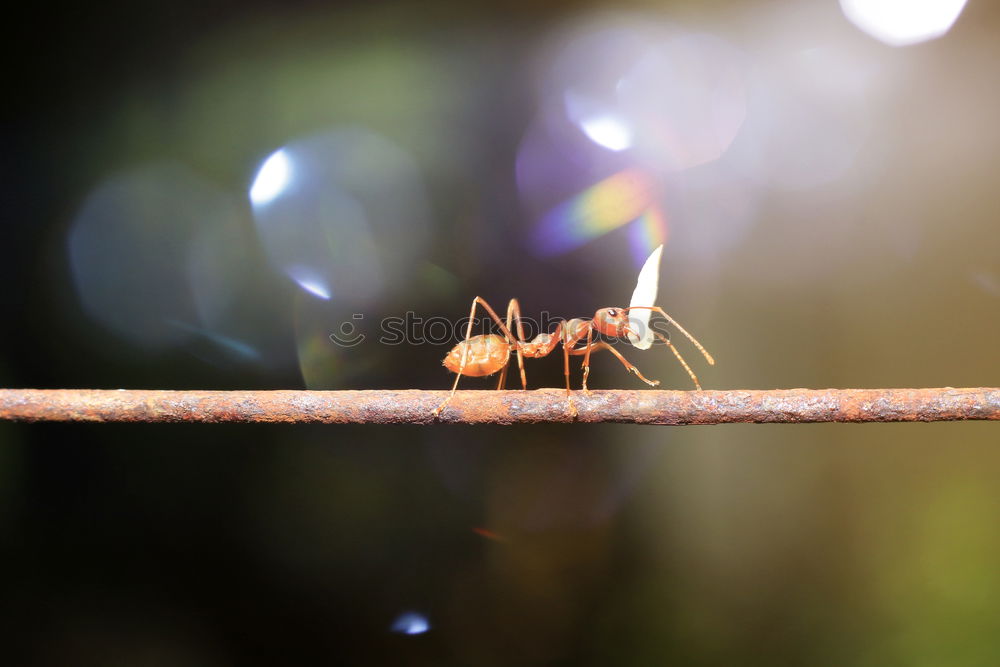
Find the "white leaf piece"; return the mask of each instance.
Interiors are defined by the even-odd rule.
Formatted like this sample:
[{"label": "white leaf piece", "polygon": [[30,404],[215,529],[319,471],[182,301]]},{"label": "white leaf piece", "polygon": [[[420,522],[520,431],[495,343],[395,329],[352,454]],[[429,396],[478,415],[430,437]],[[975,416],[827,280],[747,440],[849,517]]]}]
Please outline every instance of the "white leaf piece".
[{"label": "white leaf piece", "polygon": [[[662,244],[653,251],[644,264],[639,274],[636,287],[632,296],[629,307],[643,306],[648,307],[654,306],[657,296],[661,257],[663,248]],[[627,337],[634,346],[640,349],[648,349],[652,344],[655,338],[649,324],[652,311],[647,308],[629,312],[629,329],[635,333],[628,333]]]}]

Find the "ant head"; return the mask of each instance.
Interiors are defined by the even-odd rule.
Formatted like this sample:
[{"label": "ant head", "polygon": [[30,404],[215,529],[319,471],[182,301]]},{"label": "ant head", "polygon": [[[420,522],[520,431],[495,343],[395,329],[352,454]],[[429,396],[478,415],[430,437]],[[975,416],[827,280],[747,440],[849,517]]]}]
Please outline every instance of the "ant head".
[{"label": "ant head", "polygon": [[628,308],[609,307],[601,309],[596,312],[592,322],[592,327],[601,334],[611,337],[620,337],[625,335],[628,322]]}]

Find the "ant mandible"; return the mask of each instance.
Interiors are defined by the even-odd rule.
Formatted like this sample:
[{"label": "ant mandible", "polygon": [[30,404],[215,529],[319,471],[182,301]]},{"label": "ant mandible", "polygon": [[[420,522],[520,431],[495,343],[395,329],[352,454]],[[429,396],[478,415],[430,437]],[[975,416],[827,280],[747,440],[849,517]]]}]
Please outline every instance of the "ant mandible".
[{"label": "ant mandible", "polygon": [[[648,385],[658,387],[659,381],[648,379],[618,351],[605,341],[593,341],[595,333],[613,338],[627,337],[640,349],[649,348],[653,335],[668,346],[700,391],[701,386],[694,372],[668,338],[648,327],[648,316],[639,320],[645,320],[646,332],[641,332],[630,326],[630,310],[643,310],[658,313],[685,335],[705,357],[709,364],[714,365],[714,359],[698,341],[660,307],[652,305],[634,305],[638,302],[652,303],[655,299],[661,246],[653,252],[640,273],[638,284],[629,308],[611,307],[599,309],[591,319],[578,318],[560,321],[552,333],[540,333],[529,341],[525,338],[518,299],[510,299],[505,323],[487,302],[478,295],[473,301],[464,340],[454,347],[444,359],[443,365],[456,376],[450,395],[432,413],[438,416],[454,396],[461,376],[484,377],[501,371],[497,388],[503,390],[512,349],[516,353],[523,390],[527,389],[523,358],[539,358],[548,356],[561,342],[563,349],[567,396],[572,413],[576,412],[571,399],[569,357],[583,355],[583,391],[588,392],[589,361],[592,352],[608,350],[631,372]],[[477,306],[482,306],[501,330],[503,336],[495,334],[471,335]],[[585,339],[583,347],[575,346]],[[517,335],[512,332],[512,322]]]}]

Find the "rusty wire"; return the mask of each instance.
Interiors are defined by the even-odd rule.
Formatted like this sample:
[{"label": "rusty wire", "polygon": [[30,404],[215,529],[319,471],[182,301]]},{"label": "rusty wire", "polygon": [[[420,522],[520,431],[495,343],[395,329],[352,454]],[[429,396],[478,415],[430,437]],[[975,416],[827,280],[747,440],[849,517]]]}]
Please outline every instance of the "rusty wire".
[{"label": "rusty wire", "polygon": [[620,390],[572,392],[577,414],[570,412],[564,390],[546,389],[527,391],[460,390],[438,418],[431,414],[447,395],[445,391],[397,390],[337,391],[217,391],[0,389],[0,419],[19,421],[124,422],[181,422],[430,424],[435,423],[496,424],[555,422],[670,424],[951,421],[960,420],[1000,420],[1000,388],[929,388],[921,389],[823,389],[696,391]]}]

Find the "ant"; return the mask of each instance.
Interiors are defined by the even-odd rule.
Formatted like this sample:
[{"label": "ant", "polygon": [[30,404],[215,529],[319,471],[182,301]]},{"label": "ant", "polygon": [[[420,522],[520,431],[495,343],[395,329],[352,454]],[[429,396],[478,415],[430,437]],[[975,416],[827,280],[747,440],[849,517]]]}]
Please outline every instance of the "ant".
[{"label": "ant", "polygon": [[[591,319],[578,318],[560,321],[553,332],[539,334],[529,341],[525,338],[518,299],[510,299],[505,323],[484,299],[478,296],[473,301],[465,338],[450,351],[442,364],[456,376],[451,393],[432,414],[439,415],[455,394],[460,376],[485,377],[500,371],[498,390],[504,388],[511,350],[516,352],[522,387],[527,390],[523,359],[547,357],[561,342],[563,349],[567,396],[572,413],[576,413],[571,399],[569,357],[583,355],[583,392],[589,393],[587,386],[591,353],[607,349],[633,374],[650,386],[659,386],[659,381],[648,379],[618,351],[605,341],[594,341],[594,333],[614,338],[627,337],[640,349],[647,349],[651,341],[650,333],[668,345],[679,362],[687,372],[698,390],[702,389],[697,377],[668,337],[650,329],[644,333],[631,328],[629,314],[633,310],[645,310],[658,313],[685,335],[705,357],[709,364],[714,365],[714,359],[698,341],[660,307],[631,305],[627,308],[613,307],[599,309]],[[471,335],[477,306],[482,306],[501,330],[502,336],[495,334]],[[646,263],[651,266],[655,256],[655,270],[644,267],[632,303],[640,293],[651,301],[655,299],[655,281],[651,289],[642,283],[654,280],[659,260],[659,247]],[[512,321],[517,335],[512,334]],[[576,346],[585,339],[583,347]],[[642,345],[642,338],[650,340]]]}]

